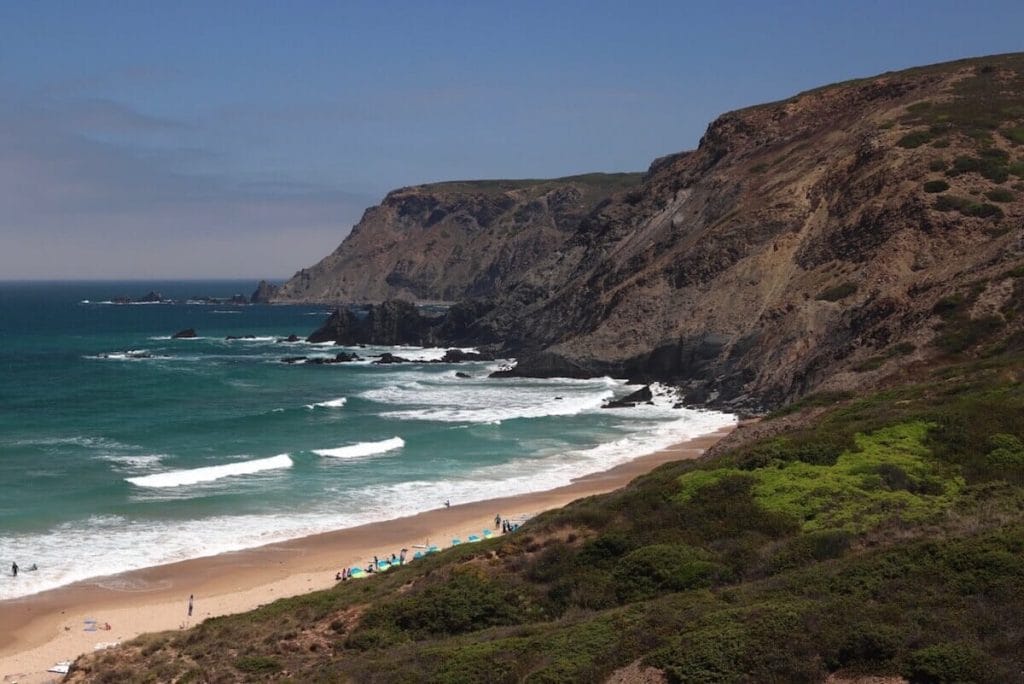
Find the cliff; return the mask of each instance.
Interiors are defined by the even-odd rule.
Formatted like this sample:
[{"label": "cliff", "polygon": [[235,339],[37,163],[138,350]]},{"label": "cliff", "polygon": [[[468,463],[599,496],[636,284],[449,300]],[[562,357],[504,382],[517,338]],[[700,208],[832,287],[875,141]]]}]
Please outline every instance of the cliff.
[{"label": "cliff", "polygon": [[1020,347],[1024,252],[1024,55],[1011,54],[925,67],[821,88],[781,101],[725,114],[710,125],[696,150],[656,159],[638,185],[629,177],[599,177],[599,193],[590,176],[556,181],[455,183],[396,190],[371,211],[334,254],[286,284],[277,301],[365,300],[397,295],[412,299],[448,299],[478,295],[490,300],[479,319],[458,326],[463,335],[448,344],[498,341],[521,359],[517,374],[584,377],[599,374],[674,381],[688,387],[690,401],[773,407],[812,391],[869,386],[911,364],[950,354],[984,354],[1001,346]]},{"label": "cliff", "polygon": [[844,389],[869,384],[911,363],[950,353],[984,353],[1008,344],[1019,346],[1024,239],[1024,55],[1015,54],[927,67],[814,90],[780,102],[726,114],[710,125],[697,150],[655,160],[638,189],[615,197],[585,218],[569,241],[502,296],[483,326],[532,354],[521,360],[519,372],[526,375],[614,375],[669,379],[692,385],[691,399],[777,405],[813,390]]},{"label": "cliff", "polygon": [[612,194],[638,185],[641,174],[594,174],[550,180],[481,181],[439,183],[405,188],[390,192],[379,206],[370,208],[336,250],[311,268],[301,270],[271,296],[275,303],[351,303],[376,302],[398,298],[422,301],[452,301],[467,297],[493,297],[548,253],[557,252],[592,208]]}]

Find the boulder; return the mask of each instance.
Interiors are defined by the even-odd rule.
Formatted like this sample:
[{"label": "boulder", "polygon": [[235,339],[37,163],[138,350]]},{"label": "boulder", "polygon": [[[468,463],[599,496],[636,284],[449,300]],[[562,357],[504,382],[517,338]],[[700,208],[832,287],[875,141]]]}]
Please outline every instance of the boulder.
[{"label": "boulder", "polygon": [[454,373],[456,377],[462,379],[470,379],[472,376],[464,372],[459,371],[459,372]]},{"label": "boulder", "polygon": [[193,328],[188,328],[179,331],[172,336],[173,339],[184,339],[193,338],[197,337],[197,331]]},{"label": "boulder", "polygon": [[407,363],[411,361],[400,356],[396,356],[390,353],[382,353],[377,359],[372,362],[375,365],[381,365],[403,363]]},{"label": "boulder", "polygon": [[633,407],[640,403],[652,403],[653,395],[649,385],[648,385],[620,399],[607,401],[602,407],[606,409],[617,408],[624,408]]}]

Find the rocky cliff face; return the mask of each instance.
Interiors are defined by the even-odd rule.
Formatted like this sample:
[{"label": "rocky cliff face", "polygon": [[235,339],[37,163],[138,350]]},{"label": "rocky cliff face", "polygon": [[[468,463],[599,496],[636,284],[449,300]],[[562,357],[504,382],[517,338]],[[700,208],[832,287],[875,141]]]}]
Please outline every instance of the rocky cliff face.
[{"label": "rocky cliff face", "polygon": [[601,207],[585,219],[561,252],[536,269],[549,275],[531,284],[528,293],[509,291],[489,318],[492,329],[538,352],[522,360],[520,373],[541,375],[606,373],[674,379],[692,385],[692,398],[778,403],[812,390],[849,388],[935,354],[981,351],[1019,334],[1024,242],[1024,55],[1010,55],[918,69],[816,90],[785,101],[726,114],[710,125],[697,150],[654,161],[640,188]]},{"label": "rocky cliff face", "polygon": [[[314,300],[355,291],[352,279],[371,277],[342,263],[354,247],[385,265],[382,281],[414,298],[458,296],[459,288],[428,288],[438,273],[457,273],[462,293],[494,294],[489,310],[461,329],[483,342],[499,339],[520,356],[519,374],[584,376],[602,373],[673,380],[690,387],[691,400],[776,405],[813,390],[844,389],[869,384],[910,364],[946,354],[977,354],[1022,343],[1020,308],[1024,299],[1024,55],[1015,54],[926,67],[818,89],[783,101],[726,114],[710,125],[697,150],[655,160],[642,181],[555,228],[559,233],[532,230],[525,250],[510,219],[535,201],[511,205],[507,189],[457,211],[454,202],[436,203],[420,189],[400,190],[369,212],[351,242],[319,265],[316,293],[293,278],[291,291]],[[442,251],[423,242],[415,260],[403,240],[422,240],[438,225],[467,227],[451,234]],[[518,258],[533,263],[529,269],[500,270],[495,264],[514,263]],[[453,256],[471,247],[477,255],[473,268]],[[542,194],[541,215],[549,216],[553,189]]]},{"label": "rocky cliff face", "polygon": [[470,297],[494,297],[543,257],[559,250],[594,206],[613,193],[638,185],[642,174],[593,174],[552,180],[450,182],[405,188],[389,193],[380,205],[367,210],[359,223],[333,253],[314,266],[300,271],[272,296],[273,302],[358,303],[398,298],[423,301],[452,301]]}]

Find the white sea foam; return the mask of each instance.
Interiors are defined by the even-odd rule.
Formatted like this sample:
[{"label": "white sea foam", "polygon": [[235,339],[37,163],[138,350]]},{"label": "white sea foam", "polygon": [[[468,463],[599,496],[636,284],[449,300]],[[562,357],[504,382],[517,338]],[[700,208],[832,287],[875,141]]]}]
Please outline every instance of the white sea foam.
[{"label": "white sea foam", "polygon": [[136,470],[150,470],[159,465],[165,455],[161,454],[151,454],[135,455],[125,454],[105,453],[99,457],[100,459]]},{"label": "white sea foam", "polygon": [[133,349],[124,351],[99,353],[94,355],[87,355],[83,358],[91,359],[121,361],[165,360],[172,357],[159,354],[155,354],[146,349]]},{"label": "white sea foam", "polygon": [[505,420],[575,415],[597,409],[615,394],[611,387],[622,383],[608,378],[575,383],[477,379],[457,379],[447,374],[430,380],[411,380],[365,391],[359,396],[380,403],[409,407],[398,410],[381,412],[382,417],[400,420],[417,420],[442,422],[499,423]]},{"label": "white sea foam", "polygon": [[374,442],[364,442],[338,448],[313,450],[317,455],[343,459],[358,458],[387,452],[405,447],[405,441],[398,436],[386,440]]},{"label": "white sea foam", "polygon": [[216,314],[229,315],[227,314],[234,315],[241,314],[241,311],[221,310],[215,310],[210,313]]},{"label": "white sea foam", "polygon": [[[36,561],[40,568],[37,572],[20,574],[16,583],[9,577],[0,577],[0,599],[26,595],[81,580],[187,559],[239,550],[321,532],[401,517],[440,507],[446,498],[457,504],[492,499],[497,491],[508,496],[562,486],[588,473],[597,472],[698,435],[708,433],[735,422],[734,416],[712,412],[670,408],[656,393],[655,406],[640,406],[616,411],[635,431],[613,441],[589,448],[562,451],[553,446],[550,454],[466,471],[459,477],[440,481],[421,478],[404,482],[337,490],[346,503],[340,507],[334,497],[311,509],[282,515],[279,510],[257,515],[227,515],[181,520],[128,519],[117,516],[96,516],[86,520],[64,523],[42,534],[0,536],[0,545],[24,566]],[[111,579],[102,577],[95,582],[115,589],[132,590],[140,587],[110,585]],[[509,517],[529,511],[497,511]]]},{"label": "white sea foam", "polygon": [[313,410],[317,408],[341,408],[346,404],[347,400],[345,397],[340,397],[332,400],[303,405],[308,409]]},{"label": "white sea foam", "polygon": [[293,463],[288,454],[281,454],[273,457],[191,469],[172,471],[137,477],[124,478],[129,482],[137,486],[146,487],[175,487],[213,481],[227,477],[251,474],[267,470],[292,467]]}]

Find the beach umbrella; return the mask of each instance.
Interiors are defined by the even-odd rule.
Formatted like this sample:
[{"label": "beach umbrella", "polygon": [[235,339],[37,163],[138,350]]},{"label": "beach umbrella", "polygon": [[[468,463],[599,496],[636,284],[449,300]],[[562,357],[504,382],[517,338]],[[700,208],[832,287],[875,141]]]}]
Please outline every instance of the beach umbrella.
[{"label": "beach umbrella", "polygon": [[492,531],[489,529],[484,529],[482,533],[484,538],[486,539],[490,539],[493,535]]},{"label": "beach umbrella", "polygon": [[428,550],[427,553],[436,553],[440,551],[439,547],[435,545],[431,545]]},{"label": "beach umbrella", "polygon": [[349,576],[356,578],[364,576],[366,574],[363,568],[359,567],[352,567],[349,572]]},{"label": "beach umbrella", "polygon": [[393,565],[387,560],[381,560],[378,565],[378,570],[383,571],[389,569]]},{"label": "beach umbrella", "polygon": [[460,538],[454,538],[450,541],[452,546],[456,546],[462,543],[462,542]]},{"label": "beach umbrella", "polygon": [[422,558],[424,556],[423,552],[417,550],[413,556],[413,560],[417,560]]},{"label": "beach umbrella", "polygon": [[467,539],[467,542],[479,542],[481,538],[476,535],[469,535]]}]

